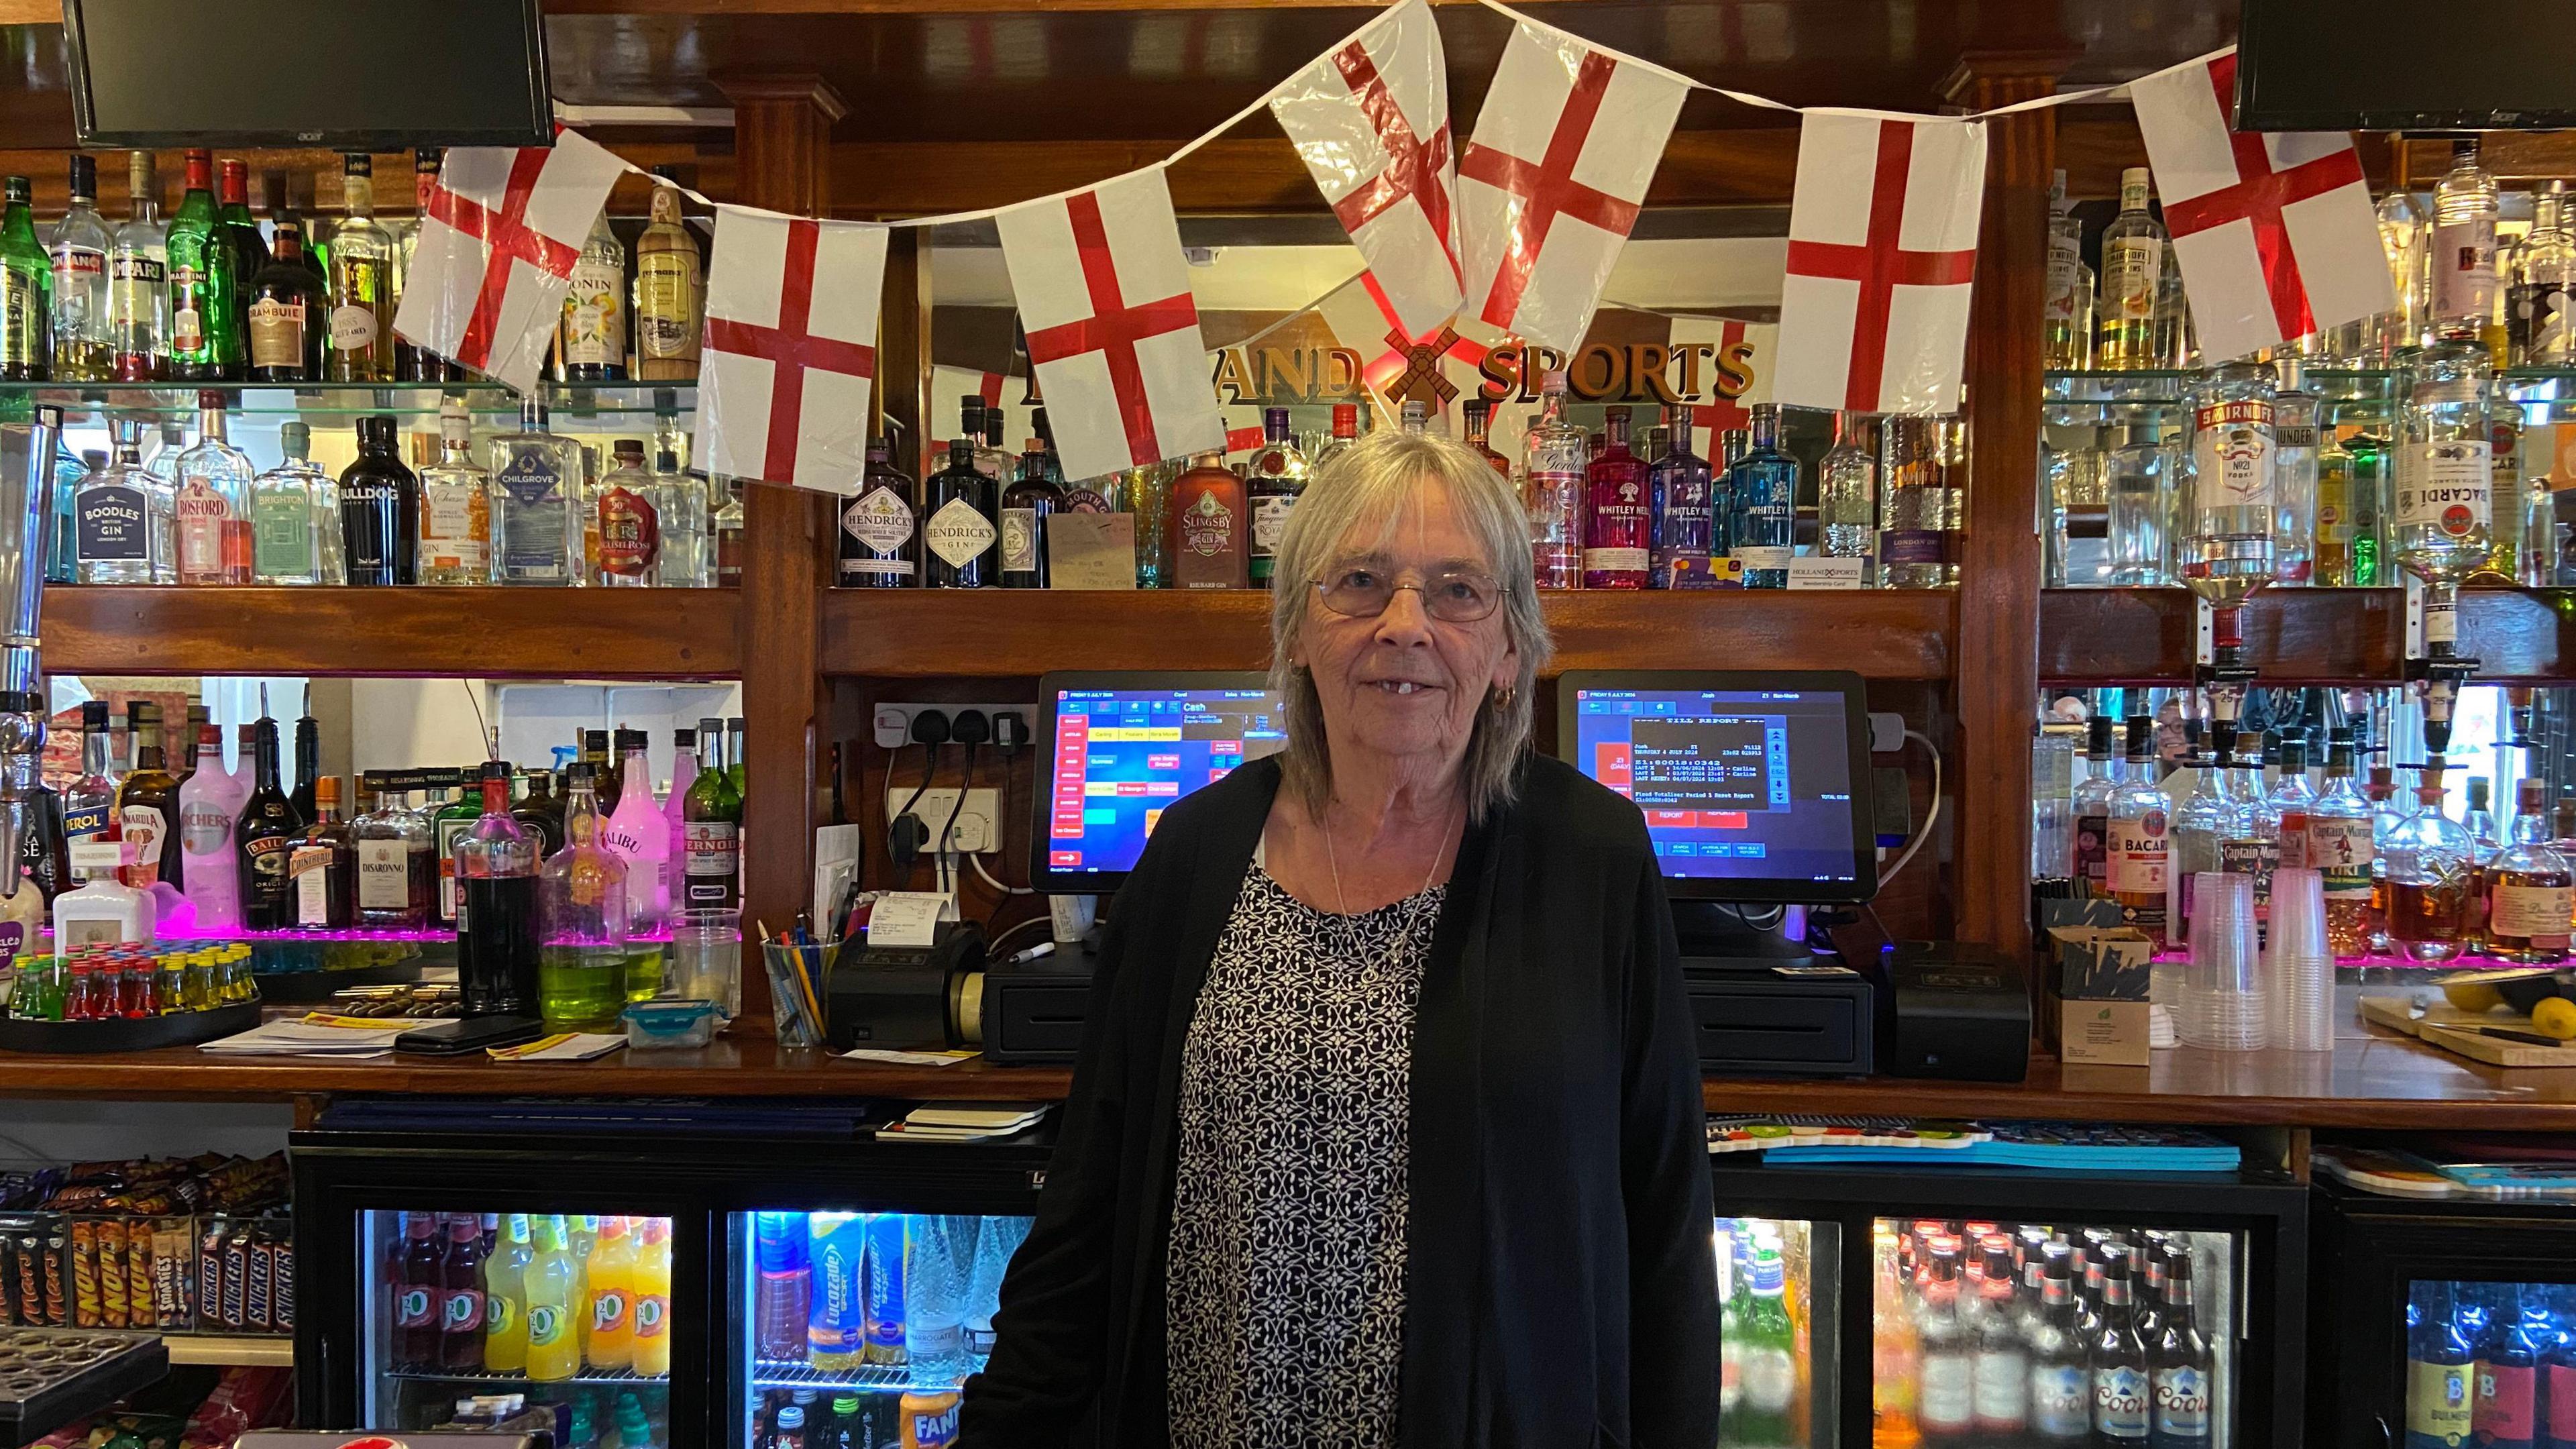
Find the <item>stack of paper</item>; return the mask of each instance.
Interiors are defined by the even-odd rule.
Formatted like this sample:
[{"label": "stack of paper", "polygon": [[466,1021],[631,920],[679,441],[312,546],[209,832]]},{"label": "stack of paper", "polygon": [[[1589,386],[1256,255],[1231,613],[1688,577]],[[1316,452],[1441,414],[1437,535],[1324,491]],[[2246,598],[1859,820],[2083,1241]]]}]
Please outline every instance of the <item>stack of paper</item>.
[{"label": "stack of paper", "polygon": [[904,1120],[877,1130],[880,1140],[975,1141],[1011,1136],[1033,1125],[1046,1116],[1052,1103],[1020,1103],[936,1102],[917,1107]]},{"label": "stack of paper", "polygon": [[227,1055],[273,1055],[357,1059],[391,1054],[395,1038],[406,1031],[433,1024],[430,1019],[347,1017],[312,1012],[303,1017],[272,1020],[243,1033],[201,1044],[201,1051]]},{"label": "stack of paper", "polygon": [[514,1046],[487,1048],[487,1054],[496,1061],[536,1061],[551,1062],[591,1060],[625,1048],[629,1040],[622,1034],[588,1033],[557,1033]]}]

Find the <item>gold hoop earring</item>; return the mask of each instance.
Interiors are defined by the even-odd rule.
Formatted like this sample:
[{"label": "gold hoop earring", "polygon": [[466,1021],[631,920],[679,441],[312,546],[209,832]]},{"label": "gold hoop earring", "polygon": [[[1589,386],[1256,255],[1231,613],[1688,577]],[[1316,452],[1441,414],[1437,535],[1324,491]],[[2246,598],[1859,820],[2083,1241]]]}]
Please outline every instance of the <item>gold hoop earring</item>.
[{"label": "gold hoop earring", "polygon": [[1491,709],[1497,716],[1508,714],[1515,704],[1517,697],[1517,688],[1507,688],[1494,691],[1491,697]]}]

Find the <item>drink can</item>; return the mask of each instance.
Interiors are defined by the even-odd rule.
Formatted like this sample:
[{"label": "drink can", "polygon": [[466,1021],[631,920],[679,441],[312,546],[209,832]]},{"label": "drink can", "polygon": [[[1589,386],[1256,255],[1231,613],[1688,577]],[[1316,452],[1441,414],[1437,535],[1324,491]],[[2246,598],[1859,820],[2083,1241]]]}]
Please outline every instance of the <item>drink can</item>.
[{"label": "drink can", "polygon": [[903,1364],[909,1361],[906,1346],[906,1285],[905,1272],[907,1220],[903,1214],[888,1213],[872,1218],[867,1223],[867,1270],[865,1361],[872,1364]]},{"label": "drink can", "polygon": [[956,1443],[961,1395],[956,1389],[932,1392],[910,1391],[903,1393],[898,1404],[900,1443],[903,1449],[946,1449]]}]

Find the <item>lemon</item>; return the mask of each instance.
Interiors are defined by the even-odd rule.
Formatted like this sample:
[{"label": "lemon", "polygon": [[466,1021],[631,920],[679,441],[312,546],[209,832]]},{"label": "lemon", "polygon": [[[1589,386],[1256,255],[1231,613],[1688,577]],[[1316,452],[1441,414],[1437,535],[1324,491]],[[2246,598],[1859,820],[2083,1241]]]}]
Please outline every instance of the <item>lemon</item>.
[{"label": "lemon", "polygon": [[2532,1011],[2532,1022],[2537,1032],[2562,1041],[2576,1040],[2576,1002],[2563,997],[2552,997],[2539,1002]]},{"label": "lemon", "polygon": [[2470,980],[2447,982],[2442,989],[2448,1003],[2459,1010],[2478,1013],[2491,1011],[2505,1002],[2497,986],[2483,981]]}]

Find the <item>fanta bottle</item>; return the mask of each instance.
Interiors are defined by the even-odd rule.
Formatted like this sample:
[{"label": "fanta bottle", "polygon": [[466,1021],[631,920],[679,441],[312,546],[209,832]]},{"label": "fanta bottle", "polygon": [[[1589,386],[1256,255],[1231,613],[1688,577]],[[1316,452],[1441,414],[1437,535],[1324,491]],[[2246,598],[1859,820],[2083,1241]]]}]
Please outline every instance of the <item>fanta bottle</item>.
[{"label": "fanta bottle", "polygon": [[633,1269],[631,1314],[633,1350],[632,1369],[642,1376],[665,1376],[669,1373],[671,1352],[669,1309],[671,1269],[670,1220],[662,1218],[641,1219],[642,1226]]},{"label": "fanta bottle", "polygon": [[902,1393],[899,1402],[899,1442],[902,1449],[947,1449],[956,1443],[961,1394],[955,1387],[938,1390],[913,1389]]},{"label": "fanta bottle", "polygon": [[548,1216],[535,1223],[535,1252],[522,1275],[527,1324],[526,1371],[530,1381],[563,1381],[576,1376],[581,1364],[575,1305],[576,1264],[567,1249],[565,1224],[562,1216]]},{"label": "fanta bottle", "polygon": [[584,1353],[587,1364],[600,1369],[631,1368],[633,1357],[632,1299],[636,1249],[626,1217],[610,1216],[599,1219],[600,1228],[587,1264],[587,1287],[591,1329]]},{"label": "fanta bottle", "polygon": [[522,1372],[527,1367],[528,1331],[524,1278],[534,1252],[526,1214],[510,1214],[506,1218],[493,1251],[483,1264],[486,1305],[484,1364],[492,1372]]}]

